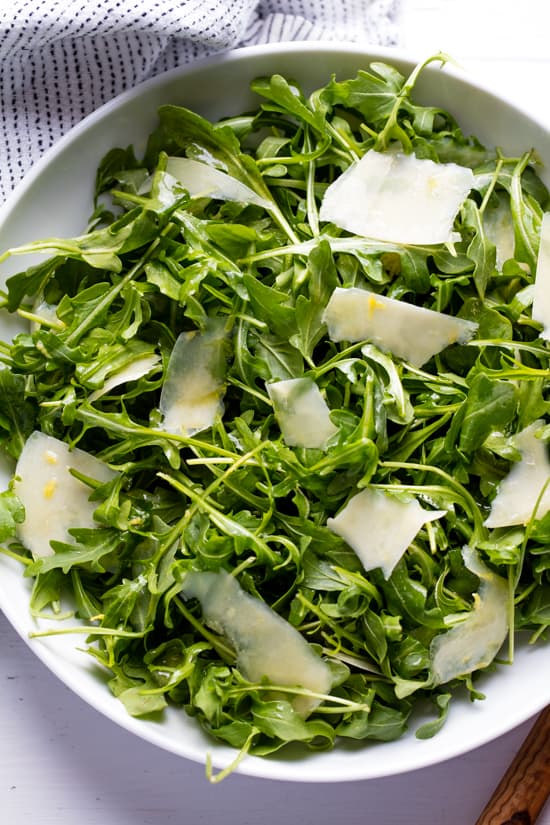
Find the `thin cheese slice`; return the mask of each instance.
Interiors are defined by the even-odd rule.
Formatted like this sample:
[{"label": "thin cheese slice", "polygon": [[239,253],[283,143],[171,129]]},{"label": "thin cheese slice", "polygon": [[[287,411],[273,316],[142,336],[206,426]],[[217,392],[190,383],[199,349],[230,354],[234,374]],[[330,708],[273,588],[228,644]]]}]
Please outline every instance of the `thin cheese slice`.
[{"label": "thin cheese slice", "polygon": [[358,163],[352,165],[327,188],[320,208],[320,218],[358,235],[399,244],[429,245],[449,242],[452,238],[452,227],[459,208],[474,185],[475,178],[471,170],[453,163],[444,164],[399,153],[380,153],[370,149]]},{"label": "thin cheese slice", "polygon": [[380,349],[419,367],[448,346],[455,343],[464,344],[473,337],[478,327],[476,323],[376,294],[364,289],[338,287],[333,292],[323,315],[323,320],[327,325],[329,336],[333,341],[355,341],[367,340],[373,343]]},{"label": "thin cheese slice", "polygon": [[31,329],[34,331],[39,329],[41,325],[41,322],[48,323],[57,328],[65,326],[64,325],[57,316],[57,305],[50,304],[41,297],[41,298],[35,301],[32,312],[41,321],[31,321]]},{"label": "thin cheese slice", "polygon": [[527,524],[533,516],[536,507],[536,518],[540,520],[550,509],[550,484],[545,490],[540,501],[537,500],[550,478],[550,464],[545,443],[536,437],[536,432],[545,422],[536,421],[517,434],[512,441],[521,454],[521,459],[513,465],[510,471],[500,484],[496,495],[492,503],[490,514],[485,521],[486,526],[492,528]]},{"label": "thin cheese slice", "polygon": [[224,319],[211,319],[205,332],[182,333],[176,341],[168,363],[166,378],[162,388],[159,406],[163,418],[161,428],[168,432],[183,435],[190,435],[211,427],[223,411],[223,396],[225,388],[226,358],[226,336]]},{"label": "thin cheese slice", "polygon": [[304,378],[289,379],[267,384],[266,388],[273,404],[274,412],[285,442],[289,446],[295,446],[322,449],[330,437],[337,432],[337,427],[330,421],[330,411],[316,383],[311,378]]},{"label": "thin cheese slice", "polygon": [[255,192],[248,186],[230,175],[214,167],[199,161],[184,157],[168,157],[166,167],[166,172],[180,182],[189,193],[191,197],[207,197],[213,199],[255,204],[269,209],[272,204]]},{"label": "thin cheese slice", "polygon": [[500,649],[508,633],[508,585],[505,579],[495,574],[481,562],[477,553],[467,546],[462,553],[466,567],[480,578],[479,590],[475,597],[474,607],[464,620],[447,631],[434,637],[430,647],[431,669],[435,684],[447,683],[453,679],[489,665]]},{"label": "thin cheese slice", "polygon": [[158,354],[151,354],[137,357],[128,365],[106,379],[102,387],[96,390],[90,394],[89,399],[92,402],[111,391],[112,389],[125,383],[136,381],[150,373],[159,363],[161,359]]},{"label": "thin cheese slice", "polygon": [[541,227],[539,248],[536,269],[532,310],[532,319],[544,325],[540,336],[544,339],[550,340],[550,213],[546,212],[543,216]]},{"label": "thin cheese slice", "polygon": [[423,525],[446,515],[446,510],[427,511],[423,509],[416,499],[404,499],[375,488],[366,488],[350,499],[347,504],[336,517],[327,519],[327,525],[330,530],[344,539],[357,555],[366,571],[380,568],[387,579]]},{"label": "thin cheese slice", "polygon": [[53,551],[50,544],[52,540],[68,543],[75,542],[67,530],[74,528],[92,528],[98,526],[92,515],[99,504],[89,500],[92,491],[91,487],[74,477],[70,472],[71,468],[83,475],[102,483],[110,481],[116,474],[102,461],[78,448],[70,449],[67,443],[35,430],[27,440],[17,463],[13,488],[25,508],[25,521],[18,526],[17,535],[22,544],[29,549],[36,558],[51,555]]},{"label": "thin cheese slice", "polygon": [[515,250],[515,243],[514,224],[510,208],[504,199],[500,199],[495,206],[488,206],[483,213],[483,225],[487,238],[496,246],[496,264],[498,269],[501,270],[504,263],[508,260],[514,258]]},{"label": "thin cheese slice", "polygon": [[[332,680],[330,667],[318,656],[297,630],[262,601],[247,594],[240,586],[236,579],[224,570],[216,572],[205,572],[193,571],[187,574],[184,580],[182,591],[186,598],[194,597],[199,600],[206,623],[229,640],[237,655],[237,666],[247,680],[257,682],[266,677],[273,685],[291,687],[302,687],[315,693],[326,694],[331,690]],[[305,717],[319,704],[319,698],[296,695],[292,702],[295,709]]]}]

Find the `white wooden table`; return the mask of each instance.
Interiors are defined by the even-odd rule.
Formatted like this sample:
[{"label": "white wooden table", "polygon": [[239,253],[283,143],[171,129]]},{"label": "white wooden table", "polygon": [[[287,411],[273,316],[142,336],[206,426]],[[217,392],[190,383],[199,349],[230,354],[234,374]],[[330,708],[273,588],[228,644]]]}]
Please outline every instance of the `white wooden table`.
[{"label": "white wooden table", "polygon": [[[0,614],[0,825],[201,825],[282,825],[327,825],[340,822],[350,825],[472,825],[528,731],[529,722],[490,744],[440,765],[391,778],[333,785],[304,785],[253,779],[236,775],[217,787],[207,785],[202,767],[157,749],[114,725],[84,703],[44,668]],[[550,4],[545,0],[522,0],[513,4],[502,0],[404,0],[401,44],[422,58],[439,50],[451,53],[468,70],[545,117],[550,127],[550,49],[547,45]],[[550,805],[539,818],[540,825],[550,825]]]}]

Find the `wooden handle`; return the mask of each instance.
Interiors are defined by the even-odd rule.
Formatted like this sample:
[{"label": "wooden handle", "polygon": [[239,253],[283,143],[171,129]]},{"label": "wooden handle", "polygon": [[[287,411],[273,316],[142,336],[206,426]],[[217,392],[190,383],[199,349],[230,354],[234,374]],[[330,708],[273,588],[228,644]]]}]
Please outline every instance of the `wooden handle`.
[{"label": "wooden handle", "polygon": [[550,793],[550,705],[538,717],[516,756],[494,792],[490,800],[475,825],[533,825]]}]

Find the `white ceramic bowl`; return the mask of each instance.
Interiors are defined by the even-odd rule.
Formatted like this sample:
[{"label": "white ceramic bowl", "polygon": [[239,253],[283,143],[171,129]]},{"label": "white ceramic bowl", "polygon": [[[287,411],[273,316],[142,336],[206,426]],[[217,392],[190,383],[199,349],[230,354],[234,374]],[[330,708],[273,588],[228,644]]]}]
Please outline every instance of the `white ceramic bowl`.
[{"label": "white ceramic bowl", "polygon": [[[155,123],[157,106],[164,103],[181,104],[211,118],[240,113],[254,103],[248,87],[252,78],[277,72],[295,77],[309,92],[325,83],[333,72],[342,80],[376,59],[390,63],[407,73],[418,61],[393,49],[366,49],[352,45],[292,43],[246,48],[167,73],[124,94],[92,114],[55,145],[33,169],[0,212],[0,250],[40,237],[80,234],[91,210],[91,196],[96,166],[107,149],[132,144],[139,153]],[[488,742],[528,719],[550,702],[550,647],[542,645],[538,647],[519,646],[513,667],[504,666],[479,682],[487,700],[473,704],[466,700],[454,700],[448,722],[439,734],[430,740],[416,740],[413,732],[396,742],[361,745],[341,745],[331,752],[307,753],[292,748],[267,759],[248,757],[239,767],[241,773],[284,780],[329,782],[388,776],[443,761]],[[0,555],[0,606],[12,624],[46,666],[88,703],[126,729],[174,753],[203,763],[208,751],[216,767],[223,767],[234,759],[235,751],[212,742],[184,712],[170,709],[161,723],[130,718],[121,703],[112,696],[89,656],[77,650],[83,639],[73,635],[28,640],[28,633],[38,628],[28,611],[29,586],[16,562]],[[471,132],[487,144],[498,145],[511,155],[533,146],[550,169],[550,132],[533,117],[453,70],[435,65],[424,72],[416,92],[422,101],[451,110],[466,133]],[[28,265],[28,260],[12,259],[0,268],[2,279]],[[0,315],[0,338],[13,334],[17,325],[7,315]],[[9,468],[4,468],[0,488],[7,486]]]}]

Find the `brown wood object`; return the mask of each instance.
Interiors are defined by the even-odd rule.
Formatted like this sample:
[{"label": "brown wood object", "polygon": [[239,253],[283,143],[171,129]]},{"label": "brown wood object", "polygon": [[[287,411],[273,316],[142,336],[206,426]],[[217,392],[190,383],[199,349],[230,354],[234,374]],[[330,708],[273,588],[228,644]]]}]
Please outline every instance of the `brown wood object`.
[{"label": "brown wood object", "polygon": [[550,794],[550,705],[538,717],[516,756],[500,782],[475,825],[533,825]]}]

